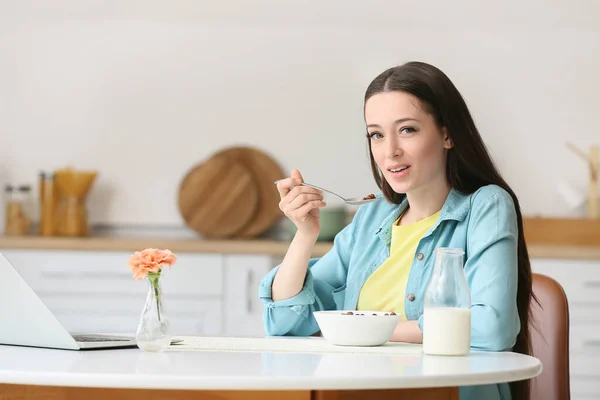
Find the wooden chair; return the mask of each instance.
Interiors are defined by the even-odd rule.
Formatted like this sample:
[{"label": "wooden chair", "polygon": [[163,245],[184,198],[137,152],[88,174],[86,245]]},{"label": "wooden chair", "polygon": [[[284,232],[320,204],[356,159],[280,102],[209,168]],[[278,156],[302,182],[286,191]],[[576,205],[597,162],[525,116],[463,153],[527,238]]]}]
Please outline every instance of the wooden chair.
[{"label": "wooden chair", "polygon": [[532,301],[533,322],[531,321],[530,328],[533,356],[541,360],[543,369],[541,374],[530,382],[530,400],[570,400],[569,355],[569,313],[567,297],[561,285],[553,279],[547,276],[539,274],[533,274],[533,291],[539,302]]}]

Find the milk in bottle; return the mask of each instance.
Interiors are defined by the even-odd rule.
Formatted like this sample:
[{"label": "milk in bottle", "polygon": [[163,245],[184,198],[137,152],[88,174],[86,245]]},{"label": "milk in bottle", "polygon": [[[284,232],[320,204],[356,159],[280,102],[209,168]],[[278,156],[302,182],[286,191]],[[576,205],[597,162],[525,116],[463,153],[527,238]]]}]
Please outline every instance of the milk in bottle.
[{"label": "milk in bottle", "polygon": [[470,350],[471,326],[471,306],[470,291],[463,270],[463,257],[464,253],[462,249],[438,248],[435,253],[434,268],[426,292],[424,302],[423,327],[423,350],[424,354],[456,356],[467,355]]}]

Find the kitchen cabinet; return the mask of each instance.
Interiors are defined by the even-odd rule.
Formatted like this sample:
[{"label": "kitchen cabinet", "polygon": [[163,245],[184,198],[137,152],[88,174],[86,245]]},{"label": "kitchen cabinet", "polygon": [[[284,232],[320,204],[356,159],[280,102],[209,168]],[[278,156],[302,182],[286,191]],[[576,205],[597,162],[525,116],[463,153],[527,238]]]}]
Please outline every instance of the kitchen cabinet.
[{"label": "kitchen cabinet", "polygon": [[[135,332],[140,315],[145,302],[148,284],[145,280],[137,281],[132,278],[127,262],[130,252],[61,251],[43,250],[3,250],[2,254],[8,259],[61,322],[69,331],[81,333],[104,332]],[[172,269],[166,269],[161,279],[164,296],[164,310],[170,321],[173,333],[182,335],[205,334],[222,334],[224,322],[224,259],[222,255],[209,254],[179,253],[177,262]]]},{"label": "kitchen cabinet", "polygon": [[552,277],[562,285],[568,299],[570,318],[570,358],[571,396],[572,400],[580,400],[597,399],[600,391],[600,260],[587,260],[551,259],[533,258],[531,262],[533,272],[542,274]]},{"label": "kitchen cabinet", "polygon": [[[69,331],[80,333],[107,332],[135,332],[148,290],[147,280],[135,281],[126,263],[132,252],[118,251],[18,250],[7,249],[2,252],[60,321]],[[197,335],[263,336],[262,311],[263,305],[258,295],[258,286],[262,278],[278,262],[273,256],[250,254],[208,254],[179,252],[176,264],[170,269],[165,269],[161,280],[164,296],[164,311],[170,320],[172,333],[182,335]]]},{"label": "kitchen cabinet", "polygon": [[274,265],[274,259],[267,255],[225,255],[224,259],[225,271],[225,291],[227,295],[225,299],[225,331],[228,335],[237,336],[264,336],[264,331],[262,319],[263,305],[262,301],[258,296],[258,288],[262,278]]}]

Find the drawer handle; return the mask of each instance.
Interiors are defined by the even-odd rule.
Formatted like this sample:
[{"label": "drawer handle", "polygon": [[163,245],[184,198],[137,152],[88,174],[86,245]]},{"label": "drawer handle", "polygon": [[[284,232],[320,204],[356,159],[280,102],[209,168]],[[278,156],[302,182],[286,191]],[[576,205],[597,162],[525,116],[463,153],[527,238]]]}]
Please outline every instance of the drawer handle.
[{"label": "drawer handle", "polygon": [[583,343],[583,347],[600,347],[600,340],[584,340]]},{"label": "drawer handle", "polygon": [[42,277],[49,279],[62,279],[67,278],[69,277],[69,273],[60,271],[42,271],[41,273]]},{"label": "drawer handle", "polygon": [[600,288],[600,281],[596,280],[592,281],[585,281],[584,284],[585,287],[594,288]]},{"label": "drawer handle", "polygon": [[246,290],[247,300],[246,304],[247,312],[247,313],[251,314],[253,309],[252,304],[252,289],[253,275],[253,271],[250,269],[247,274]]},{"label": "drawer handle", "polygon": [[49,279],[63,279],[67,278],[80,279],[118,279],[129,278],[131,275],[125,272],[121,273],[117,272],[105,272],[83,271],[67,271],[49,270],[40,272],[42,276]]}]

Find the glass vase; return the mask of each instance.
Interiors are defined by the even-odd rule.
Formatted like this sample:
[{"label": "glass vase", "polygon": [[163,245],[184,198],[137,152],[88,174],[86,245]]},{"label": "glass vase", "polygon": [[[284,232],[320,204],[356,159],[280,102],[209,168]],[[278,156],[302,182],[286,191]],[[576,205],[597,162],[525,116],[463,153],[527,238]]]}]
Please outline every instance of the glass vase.
[{"label": "glass vase", "polygon": [[162,351],[169,347],[171,342],[171,336],[169,330],[169,322],[164,310],[163,299],[160,277],[160,273],[148,273],[148,291],[145,304],[137,327],[136,336],[137,345],[142,351],[157,352]]}]

